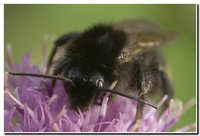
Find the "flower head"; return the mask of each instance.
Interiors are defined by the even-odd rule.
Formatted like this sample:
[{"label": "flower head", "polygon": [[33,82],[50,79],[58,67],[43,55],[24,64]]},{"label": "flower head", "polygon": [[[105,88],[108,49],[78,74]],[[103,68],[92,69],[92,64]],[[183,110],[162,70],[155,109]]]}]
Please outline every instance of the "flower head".
[{"label": "flower head", "polygon": [[[56,85],[53,89],[51,85],[51,80],[43,78],[24,76],[12,76],[5,72],[4,95],[4,128],[6,132],[135,132],[138,125],[134,124],[137,102],[121,96],[116,96],[113,100],[109,101],[107,95],[103,99],[102,105],[93,104],[91,108],[83,113],[79,108],[77,112],[70,108],[68,96],[63,86],[63,81],[57,81]],[[161,115],[154,109],[146,105],[139,131],[142,132],[166,132],[177,122],[185,109],[181,102],[178,102],[171,100],[169,108],[164,111]],[[22,58],[21,62],[13,64],[11,60],[9,62],[6,66],[7,71],[18,72],[41,73],[45,73],[38,67],[40,66],[30,64],[30,58],[31,54],[27,53]],[[196,123],[194,123],[176,131],[188,131],[196,127]],[[166,95],[156,106],[160,107],[167,97]],[[193,105],[195,101],[193,99],[189,105]]]}]

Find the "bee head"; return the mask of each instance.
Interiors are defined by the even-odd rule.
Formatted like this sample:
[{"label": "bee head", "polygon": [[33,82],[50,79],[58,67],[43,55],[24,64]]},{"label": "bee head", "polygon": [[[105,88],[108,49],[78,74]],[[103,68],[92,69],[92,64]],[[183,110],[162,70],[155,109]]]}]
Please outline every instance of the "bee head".
[{"label": "bee head", "polygon": [[74,86],[67,84],[69,83],[64,83],[64,86],[67,93],[68,93],[70,104],[73,109],[77,109],[77,107],[82,111],[84,111],[88,109],[91,106],[98,91],[98,90],[104,86],[104,75],[90,64],[89,64],[85,62],[77,62],[77,65],[73,64],[73,67],[69,68],[70,69],[66,71],[65,76],[66,77],[69,79],[71,79],[74,84]]}]

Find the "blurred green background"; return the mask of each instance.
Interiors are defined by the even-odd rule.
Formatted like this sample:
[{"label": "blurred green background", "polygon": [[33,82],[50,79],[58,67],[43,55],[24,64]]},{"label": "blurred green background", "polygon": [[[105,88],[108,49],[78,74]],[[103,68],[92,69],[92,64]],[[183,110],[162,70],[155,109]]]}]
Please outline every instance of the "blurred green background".
[{"label": "blurred green background", "polygon": [[[55,38],[67,32],[74,31],[82,31],[97,22],[118,22],[130,18],[141,18],[149,20],[157,24],[165,30],[173,30],[179,32],[179,38],[168,45],[163,47],[162,49],[166,57],[168,63],[171,70],[172,80],[175,92],[175,97],[183,101],[183,105],[191,98],[196,96],[196,5],[181,4],[183,5],[175,4],[177,5],[169,4],[165,5],[155,4],[150,5],[148,4],[129,4],[117,5],[113,4],[109,5],[77,4],[79,5],[4,5],[4,46],[10,43],[12,46],[14,63],[20,61],[22,55],[28,51],[32,51],[32,62],[36,63],[41,60],[42,54],[41,47],[44,36],[48,35],[49,37],[47,53],[49,54],[51,49],[53,46],[53,42]],[[181,117],[180,121],[171,130],[171,131],[196,121],[196,108],[194,107]],[[6,56],[4,52],[5,62],[6,60]]]}]

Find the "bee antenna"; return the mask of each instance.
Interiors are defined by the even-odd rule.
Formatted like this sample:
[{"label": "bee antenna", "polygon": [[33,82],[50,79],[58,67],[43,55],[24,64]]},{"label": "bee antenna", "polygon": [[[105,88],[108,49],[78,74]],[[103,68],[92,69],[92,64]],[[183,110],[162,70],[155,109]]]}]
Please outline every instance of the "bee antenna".
[{"label": "bee antenna", "polygon": [[138,101],[143,103],[156,109],[158,108],[152,104],[148,103],[148,102],[141,99],[137,97],[132,96],[124,93],[109,89],[103,88],[101,90],[112,93],[125,97]]},{"label": "bee antenna", "polygon": [[[50,75],[41,74],[29,73],[22,73],[8,72],[10,75],[21,76],[25,76],[40,77],[54,79],[61,80],[65,82],[67,82],[73,85],[75,84],[71,81],[73,80],[71,80],[62,76]],[[141,99],[127,94],[120,92],[118,92],[114,90],[103,88],[101,90],[112,93],[125,97],[141,102],[154,108],[157,109],[157,107]]]},{"label": "bee antenna", "polygon": [[31,73],[22,73],[8,72],[9,74],[17,76],[25,76],[40,77],[47,78],[61,80],[65,82],[67,82],[73,85],[74,85],[72,81],[72,80],[69,79],[62,76],[50,75],[41,74]]}]

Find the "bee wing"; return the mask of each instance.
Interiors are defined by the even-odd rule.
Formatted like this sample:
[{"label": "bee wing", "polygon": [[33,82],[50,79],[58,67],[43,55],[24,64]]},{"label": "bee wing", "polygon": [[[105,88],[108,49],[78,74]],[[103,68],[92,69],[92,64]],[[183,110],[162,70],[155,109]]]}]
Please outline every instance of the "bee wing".
[{"label": "bee wing", "polygon": [[122,62],[127,62],[131,60],[131,59],[148,51],[152,49],[152,48],[156,48],[166,44],[167,43],[171,41],[177,37],[177,33],[173,32],[165,32],[161,30],[155,25],[150,22],[143,20],[128,20],[115,25],[114,28],[116,30],[120,30],[124,31],[127,35],[127,37],[128,37],[126,46],[124,47],[122,51],[125,55],[124,61]]}]

